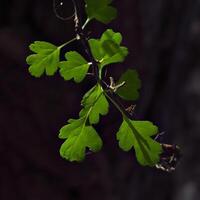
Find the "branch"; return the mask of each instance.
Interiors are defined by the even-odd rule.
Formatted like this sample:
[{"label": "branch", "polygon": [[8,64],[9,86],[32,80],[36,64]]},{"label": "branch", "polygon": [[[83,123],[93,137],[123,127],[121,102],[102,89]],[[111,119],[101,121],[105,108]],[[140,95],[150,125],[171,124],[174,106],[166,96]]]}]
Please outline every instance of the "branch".
[{"label": "branch", "polygon": [[74,20],[75,24],[75,30],[77,39],[80,40],[84,48],[89,60],[92,64],[94,72],[95,77],[98,83],[100,81],[99,78],[99,73],[98,64],[94,58],[90,49],[87,37],[87,35],[82,27],[82,22],[80,6],[80,0],[73,0],[73,2],[75,10],[75,16]]},{"label": "branch", "polygon": [[80,40],[88,57],[89,61],[90,61],[93,68],[94,74],[96,80],[102,87],[103,89],[105,85],[107,90],[104,90],[105,94],[107,97],[115,106],[122,114],[124,117],[124,115],[130,119],[133,119],[133,117],[125,108],[118,99],[116,95],[108,88],[107,89],[107,84],[99,78],[99,69],[98,64],[94,57],[93,56],[88,42],[87,35],[82,27],[82,20],[80,6],[80,0],[71,0],[73,1],[75,13],[74,14],[75,29],[76,35],[77,40]]}]

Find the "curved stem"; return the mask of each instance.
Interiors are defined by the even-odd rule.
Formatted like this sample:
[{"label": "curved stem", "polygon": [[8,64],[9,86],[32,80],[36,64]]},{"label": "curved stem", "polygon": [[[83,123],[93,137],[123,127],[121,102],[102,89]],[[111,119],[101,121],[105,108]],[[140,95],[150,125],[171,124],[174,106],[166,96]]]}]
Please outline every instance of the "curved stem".
[{"label": "curved stem", "polygon": [[63,6],[63,2],[61,2],[57,7],[56,4],[56,0],[53,0],[53,9],[54,13],[57,18],[62,20],[65,21],[72,19],[74,16],[74,12],[71,16],[65,17],[63,17],[59,15],[57,11],[59,7]]}]

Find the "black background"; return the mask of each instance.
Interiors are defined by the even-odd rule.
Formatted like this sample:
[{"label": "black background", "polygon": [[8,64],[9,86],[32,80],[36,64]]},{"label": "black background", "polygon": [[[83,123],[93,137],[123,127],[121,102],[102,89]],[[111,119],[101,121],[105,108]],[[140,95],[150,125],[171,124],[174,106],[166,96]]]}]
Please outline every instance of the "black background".
[{"label": "black background", "polygon": [[[164,142],[179,144],[182,150],[183,157],[176,171],[170,174],[152,168],[142,167],[137,164],[133,150],[127,154],[119,149],[115,136],[121,121],[119,113],[111,106],[108,116],[101,118],[101,123],[96,127],[104,141],[104,147],[100,153],[89,155],[84,162],[79,164],[66,161],[59,156],[59,148],[63,141],[59,140],[57,136],[60,129],[70,117],[76,118],[80,109],[80,101],[83,95],[94,83],[89,78],[79,85],[71,82],[66,82],[57,74],[52,77],[44,77],[38,79],[31,77],[27,71],[28,67],[25,62],[26,56],[30,54],[28,46],[33,40],[44,40],[59,45],[74,37],[74,25],[73,20],[63,21],[55,17],[52,6],[52,0],[0,0],[0,156],[0,200],[74,200],[144,200],[148,199],[157,200],[198,200],[200,188],[200,159],[199,155],[200,129],[200,9],[200,0],[115,0],[114,4],[118,9],[118,19],[109,25],[115,31],[120,31],[124,36],[123,44],[129,48],[130,53],[125,63],[111,66],[108,70],[108,76],[112,75],[116,79],[129,67],[137,69],[143,82],[140,99],[137,103],[135,118],[150,120],[160,127],[160,131],[166,131]],[[99,36],[108,27],[94,21],[88,26],[91,36]],[[65,0],[63,10],[59,10],[65,15],[71,15],[73,11],[71,1]],[[83,53],[80,43],[76,42],[64,50],[73,49]]]}]

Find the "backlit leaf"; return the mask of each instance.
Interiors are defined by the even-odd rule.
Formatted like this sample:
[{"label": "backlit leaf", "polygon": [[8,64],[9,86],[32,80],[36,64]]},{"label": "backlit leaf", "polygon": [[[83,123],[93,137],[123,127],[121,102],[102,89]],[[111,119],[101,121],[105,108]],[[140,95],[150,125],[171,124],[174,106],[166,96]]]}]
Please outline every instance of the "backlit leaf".
[{"label": "backlit leaf", "polygon": [[128,118],[124,118],[124,120],[117,134],[117,140],[119,141],[119,145],[124,151],[128,151],[132,149],[133,148],[135,149],[136,157],[138,161],[141,165],[155,166],[159,161],[159,156],[162,152],[162,148],[160,144],[150,137],[158,133],[158,128],[150,122],[146,121],[137,121],[129,120]]},{"label": "backlit leaf", "polygon": [[60,62],[60,73],[62,77],[66,80],[69,80],[73,78],[75,82],[79,83],[80,82],[84,79],[87,73],[89,68],[89,64],[88,63],[79,53],[75,51],[70,51],[72,52],[67,52],[65,55],[65,57],[67,61],[64,61]]},{"label": "backlit leaf", "polygon": [[35,41],[34,43],[29,46],[30,50],[34,52],[36,54],[33,54],[27,57],[26,62],[30,65],[29,70],[29,71],[32,76],[39,77],[40,77],[45,71],[48,76],[54,75],[58,68],[59,63],[60,49],[60,48],[50,43],[41,41]]},{"label": "backlit leaf", "polygon": [[115,19],[117,15],[117,11],[114,7],[110,6],[112,0],[85,0],[86,4],[86,12],[88,16],[89,20],[94,19],[95,19],[101,22],[106,24]]},{"label": "backlit leaf", "polygon": [[90,148],[88,149],[93,152],[97,152],[101,149],[102,145],[102,141],[95,129],[91,126],[86,126],[85,123],[85,118],[81,118],[83,119],[73,120],[68,120],[69,124],[63,127],[60,131],[59,137],[62,139],[66,139],[64,143],[62,145],[60,149],[60,155],[64,158],[70,161],[82,161],[85,157],[86,152],[86,148]]},{"label": "backlit leaf", "polygon": [[90,124],[97,124],[99,121],[100,115],[105,115],[108,113],[109,105],[109,104],[105,96],[104,95],[102,90],[100,86],[99,85],[94,87],[85,94],[83,98],[81,104],[85,107],[81,110],[80,115],[80,117],[87,115],[88,115],[89,120]]},{"label": "backlit leaf", "polygon": [[90,39],[89,42],[92,53],[97,62],[101,64],[98,65],[100,66],[100,70],[105,66],[110,64],[115,63],[123,62],[125,58],[128,54],[128,50],[126,47],[122,46],[121,47],[122,37],[120,33],[115,33],[113,30],[109,29],[102,34],[102,35],[100,39]]}]

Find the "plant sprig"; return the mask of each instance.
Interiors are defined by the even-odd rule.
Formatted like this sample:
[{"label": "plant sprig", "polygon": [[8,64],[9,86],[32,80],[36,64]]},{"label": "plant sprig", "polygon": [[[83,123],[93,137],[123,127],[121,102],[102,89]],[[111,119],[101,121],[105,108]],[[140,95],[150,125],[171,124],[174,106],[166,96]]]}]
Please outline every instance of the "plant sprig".
[{"label": "plant sprig", "polygon": [[[76,37],[60,46],[56,46],[48,42],[41,41],[37,41],[30,45],[30,50],[35,53],[27,57],[27,62],[30,66],[29,71],[32,76],[39,77],[45,73],[49,76],[53,75],[59,70],[61,76],[66,80],[73,79],[76,83],[80,83],[87,75],[90,68],[92,68],[92,75],[96,78],[96,83],[83,97],[81,102],[82,108],[77,119],[70,119],[66,125],[62,127],[59,134],[59,138],[65,140],[60,149],[60,153],[62,157],[70,161],[82,161],[85,157],[87,147],[91,151],[96,152],[100,150],[103,143],[99,135],[93,126],[100,122],[100,116],[108,114],[109,108],[109,101],[118,109],[122,116],[123,121],[117,133],[117,138],[120,148],[125,151],[135,150],[136,157],[139,163],[144,166],[155,166],[159,163],[162,152],[162,145],[151,137],[158,134],[158,127],[151,122],[147,121],[135,121],[131,111],[125,108],[119,100],[119,97],[125,100],[134,101],[139,97],[139,90],[142,85],[136,70],[128,69],[115,84],[113,77],[110,77],[110,83],[107,83],[102,76],[102,70],[111,64],[123,62],[128,54],[128,49],[122,45],[122,35],[110,29],[106,30],[99,39],[92,38],[88,39],[85,28],[92,19],[106,24],[116,18],[117,12],[115,8],[111,5],[112,0],[85,0],[85,10],[87,17],[85,23],[82,23],[82,18],[80,10],[79,0],[72,0],[75,8],[74,19]],[[80,42],[86,53],[87,59],[82,56],[79,52],[73,51],[66,52],[65,57],[66,60],[60,60],[60,49],[74,41]]]}]

